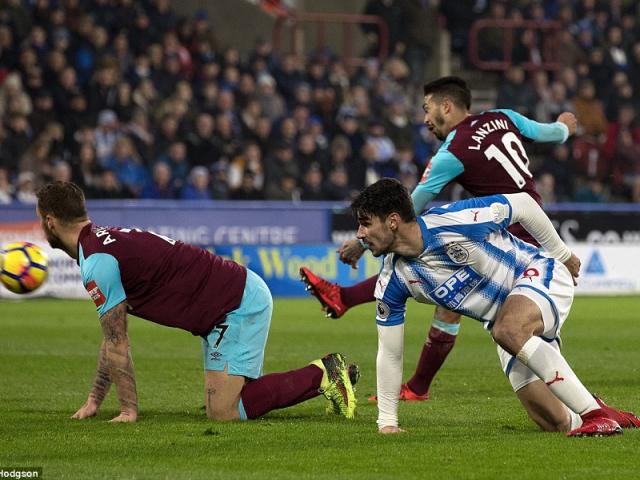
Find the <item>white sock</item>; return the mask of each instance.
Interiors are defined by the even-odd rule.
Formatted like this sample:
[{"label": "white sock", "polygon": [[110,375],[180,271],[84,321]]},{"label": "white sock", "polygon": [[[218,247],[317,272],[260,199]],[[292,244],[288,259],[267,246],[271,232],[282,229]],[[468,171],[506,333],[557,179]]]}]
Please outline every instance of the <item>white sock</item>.
[{"label": "white sock", "polygon": [[583,422],[581,416],[567,408],[567,410],[570,416],[571,421],[570,422],[570,430],[573,430],[582,426]]},{"label": "white sock", "polygon": [[594,398],[579,380],[562,355],[556,350],[538,337],[534,336],[529,339],[518,353],[517,358],[526,365],[542,380],[546,383],[554,394],[571,410],[577,414],[582,415],[599,407]]}]

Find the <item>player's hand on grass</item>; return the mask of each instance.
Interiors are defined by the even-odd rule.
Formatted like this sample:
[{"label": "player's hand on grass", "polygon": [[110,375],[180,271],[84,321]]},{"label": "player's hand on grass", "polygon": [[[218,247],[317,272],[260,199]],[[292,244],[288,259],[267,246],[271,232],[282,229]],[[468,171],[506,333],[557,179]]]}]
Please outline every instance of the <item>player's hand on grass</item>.
[{"label": "player's hand on grass", "polygon": [[351,266],[352,268],[357,269],[357,263],[363,254],[365,249],[362,245],[358,239],[352,239],[343,242],[342,246],[337,249],[341,262]]},{"label": "player's hand on grass", "polygon": [[386,426],[379,428],[378,432],[381,434],[388,434],[405,433],[406,431],[397,426]]},{"label": "player's hand on grass", "polygon": [[577,120],[574,114],[570,112],[563,112],[558,116],[557,121],[565,124],[568,128],[569,132],[569,136],[575,134],[577,127]]},{"label": "player's hand on grass", "polygon": [[579,277],[579,273],[581,265],[580,259],[573,252],[571,256],[564,264],[567,268],[571,274],[573,278],[574,285],[578,285],[577,284],[576,278]]},{"label": "player's hand on grass", "polygon": [[77,412],[72,415],[71,419],[83,419],[95,416],[98,412],[99,406],[95,400],[91,396]]},{"label": "player's hand on grass", "polygon": [[121,412],[118,416],[109,421],[112,423],[132,423],[137,421],[137,412],[132,412],[134,411],[129,412],[125,411],[126,412]]}]

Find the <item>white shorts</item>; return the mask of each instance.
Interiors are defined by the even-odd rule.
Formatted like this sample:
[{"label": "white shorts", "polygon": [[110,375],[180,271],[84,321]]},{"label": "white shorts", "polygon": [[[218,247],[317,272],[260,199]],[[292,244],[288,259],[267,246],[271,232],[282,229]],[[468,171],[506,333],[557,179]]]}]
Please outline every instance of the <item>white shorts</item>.
[{"label": "white shorts", "polygon": [[[568,316],[573,299],[574,293],[573,279],[567,268],[559,261],[549,258],[539,258],[530,263],[523,273],[517,280],[509,296],[514,295],[523,295],[533,301],[540,309],[544,326],[544,330],[540,337],[559,351],[560,347],[559,337],[561,328]],[[539,379],[531,370],[499,346],[497,346],[498,355],[503,369],[515,392],[532,382]]]}]

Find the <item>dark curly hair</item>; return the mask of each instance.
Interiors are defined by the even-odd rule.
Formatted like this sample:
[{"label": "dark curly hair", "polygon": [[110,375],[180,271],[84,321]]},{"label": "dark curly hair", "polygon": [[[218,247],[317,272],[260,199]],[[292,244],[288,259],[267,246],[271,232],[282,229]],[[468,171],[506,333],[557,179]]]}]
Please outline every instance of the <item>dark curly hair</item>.
[{"label": "dark curly hair", "polygon": [[424,85],[424,96],[433,95],[434,100],[440,103],[446,96],[455,105],[460,108],[465,108],[469,110],[471,106],[471,92],[465,81],[462,78],[454,76],[445,76]]},{"label": "dark curly hair", "polygon": [[416,219],[411,198],[408,191],[398,180],[390,178],[383,178],[363,190],[354,200],[351,205],[352,213],[356,219],[360,216],[376,216],[382,220],[392,213],[398,213],[404,222],[410,222]]}]

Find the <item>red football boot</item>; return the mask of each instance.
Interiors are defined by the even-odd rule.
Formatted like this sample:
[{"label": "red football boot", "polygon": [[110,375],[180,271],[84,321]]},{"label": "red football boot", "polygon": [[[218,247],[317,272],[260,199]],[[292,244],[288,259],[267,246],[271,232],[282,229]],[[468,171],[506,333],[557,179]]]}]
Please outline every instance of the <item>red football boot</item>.
[{"label": "red football boot", "polygon": [[[419,395],[415,393],[409,388],[407,384],[402,384],[399,396],[399,401],[424,401],[429,399],[429,395],[428,392],[422,395]],[[377,395],[373,395],[367,398],[369,399],[367,400],[377,402]]]},{"label": "red football boot", "polygon": [[335,283],[331,283],[317,276],[306,267],[300,267],[301,280],[305,283],[306,289],[316,297],[322,305],[328,317],[336,319],[342,316],[348,309],[342,301],[340,293],[341,287]]},{"label": "red football boot", "polygon": [[640,419],[634,413],[618,410],[608,405],[602,400],[594,395],[595,400],[608,417],[616,421],[623,428],[640,428]]},{"label": "red football boot", "polygon": [[623,433],[622,428],[618,422],[610,418],[602,408],[599,408],[582,415],[583,425],[565,434],[569,437],[577,437],[590,436],[594,437],[609,436]]}]

